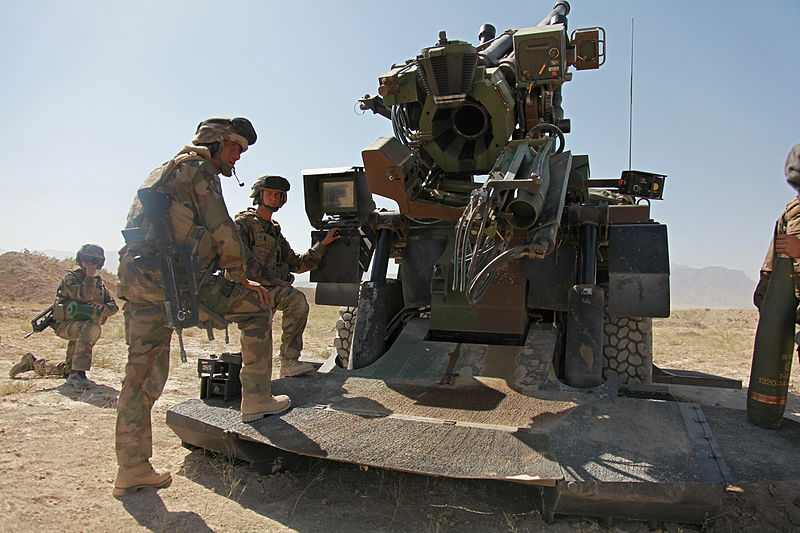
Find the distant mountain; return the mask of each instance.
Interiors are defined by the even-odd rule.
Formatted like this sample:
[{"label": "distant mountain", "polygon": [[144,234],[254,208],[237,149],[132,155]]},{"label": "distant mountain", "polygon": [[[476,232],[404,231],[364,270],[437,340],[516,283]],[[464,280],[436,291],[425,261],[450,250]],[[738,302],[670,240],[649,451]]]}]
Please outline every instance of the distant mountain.
[{"label": "distant mountain", "polygon": [[670,277],[671,291],[671,305],[672,309],[693,308],[716,308],[720,309],[741,308],[753,308],[752,295],[757,283],[747,276],[743,271],[714,266],[701,268],[694,268],[682,265],[672,264]]}]

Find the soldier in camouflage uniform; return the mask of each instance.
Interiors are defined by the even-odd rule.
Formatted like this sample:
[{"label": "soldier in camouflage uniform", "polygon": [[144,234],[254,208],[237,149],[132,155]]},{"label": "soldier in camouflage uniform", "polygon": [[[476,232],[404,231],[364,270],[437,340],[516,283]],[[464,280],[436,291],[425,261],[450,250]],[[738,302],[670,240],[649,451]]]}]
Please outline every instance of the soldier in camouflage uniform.
[{"label": "soldier in camouflage uniform", "polygon": [[[57,291],[53,311],[54,323],[53,328],[58,336],[69,341],[65,360],[60,362],[37,359],[28,352],[9,372],[11,378],[22,372],[33,370],[37,375],[44,376],[52,375],[66,377],[68,384],[79,389],[87,389],[91,384],[85,374],[91,367],[93,347],[101,336],[101,327],[107,319],[118,311],[118,306],[104,284],[97,271],[103,266],[105,260],[103,248],[95,244],[86,244],[81,247],[76,255],[76,262],[79,266],[66,274]],[[86,304],[94,310],[92,320],[73,320],[68,318],[66,310],[71,301]]]},{"label": "soldier in camouflage uniform", "polygon": [[252,188],[251,197],[256,208],[250,208],[237,214],[235,220],[243,243],[252,254],[247,261],[247,276],[262,284],[271,294],[273,310],[282,311],[282,333],[280,350],[281,376],[297,376],[314,371],[314,366],[298,361],[303,345],[302,336],[307,323],[309,307],[304,293],[291,285],[294,279],[292,272],[301,273],[318,267],[327,246],[340,237],[338,228],[330,229],[325,238],[303,254],[296,254],[282,234],[279,223],[272,219],[273,213],[286,203],[290,182],[281,176],[268,175],[258,178]]},{"label": "soldier in camouflage uniform", "polygon": [[[787,181],[798,193],[798,197],[792,200],[786,207],[784,212],[776,223],[776,228],[774,236],[767,253],[760,274],[760,279],[753,296],[755,306],[760,309],[765,297],[768,283],[772,273],[776,257],[776,253],[783,254],[793,259],[794,272],[800,274],[800,144],[796,144],[788,154],[785,166],[785,173]],[[795,295],[800,300],[800,275],[796,275],[793,279],[795,286]],[[800,324],[800,312],[798,314],[796,323]]]},{"label": "soldier in camouflage uniform", "polygon": [[[192,146],[187,146],[170,161],[153,171],[140,188],[169,194],[168,218],[173,242],[188,246],[194,253],[199,269],[194,275],[197,285],[201,321],[222,329],[229,322],[236,322],[241,331],[242,366],[240,377],[242,388],[241,412],[243,421],[248,422],[287,410],[291,403],[287,395],[271,396],[271,306],[268,292],[260,285],[248,279],[245,272],[242,245],[223,199],[219,174],[230,176],[241,153],[256,141],[256,134],[248,119],[211,118],[199,124]],[[159,263],[159,252],[150,235],[151,222],[144,216],[142,204],[137,196],[130,210],[125,232],[126,244],[120,251],[119,284],[118,296],[126,301],[123,307],[129,355],[118,403],[116,434],[116,451],[119,468],[113,493],[119,497],[145,487],[162,488],[172,483],[169,472],[156,472],[148,461],[152,455],[151,410],[162,391],[168,376],[171,329],[165,325],[164,306],[165,293]],[[213,274],[219,269],[226,269],[229,279]]]}]

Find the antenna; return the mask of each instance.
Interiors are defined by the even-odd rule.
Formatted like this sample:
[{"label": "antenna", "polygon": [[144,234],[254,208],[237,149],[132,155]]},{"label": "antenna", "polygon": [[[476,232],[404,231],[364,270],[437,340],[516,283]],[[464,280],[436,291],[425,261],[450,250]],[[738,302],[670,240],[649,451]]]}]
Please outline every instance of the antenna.
[{"label": "antenna", "polygon": [[628,162],[628,171],[632,170],[631,159],[632,155],[632,126],[633,104],[633,81],[634,59],[634,20],[632,17],[631,22],[631,41],[630,64],[630,92],[629,115],[629,139]]}]

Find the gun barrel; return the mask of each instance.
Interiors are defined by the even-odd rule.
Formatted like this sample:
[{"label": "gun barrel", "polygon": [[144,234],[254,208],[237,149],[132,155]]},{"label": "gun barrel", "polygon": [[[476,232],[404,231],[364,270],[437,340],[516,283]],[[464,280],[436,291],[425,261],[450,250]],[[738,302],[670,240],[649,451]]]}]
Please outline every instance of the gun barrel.
[{"label": "gun barrel", "polygon": [[494,39],[486,48],[479,52],[479,56],[484,64],[487,66],[495,66],[506,55],[513,50],[513,31],[507,31],[502,35]]},{"label": "gun barrel", "polygon": [[487,43],[496,37],[496,30],[494,26],[490,24],[483,24],[479,30],[479,40],[481,44]]},{"label": "gun barrel", "polygon": [[558,0],[556,3],[552,11],[547,16],[542,19],[537,26],[544,26],[562,22],[566,23],[566,16],[570,11],[570,6],[568,2],[564,0]]}]

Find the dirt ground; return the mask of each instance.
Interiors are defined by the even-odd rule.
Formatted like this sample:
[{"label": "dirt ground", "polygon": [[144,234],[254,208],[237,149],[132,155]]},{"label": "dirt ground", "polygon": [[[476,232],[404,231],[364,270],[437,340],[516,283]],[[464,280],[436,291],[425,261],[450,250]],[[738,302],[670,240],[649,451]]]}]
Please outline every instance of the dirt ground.
[{"label": "dirt ground", "polygon": [[[41,305],[16,301],[0,305],[0,472],[0,531],[303,531],[554,531],[700,531],[696,526],[558,516],[554,524],[546,524],[539,511],[537,488],[498,482],[455,480],[371,469],[305,458],[292,463],[288,469],[268,474],[254,473],[244,464],[185,448],[164,422],[168,407],[199,394],[195,356],[238,350],[238,335],[231,330],[231,344],[225,346],[222,332],[210,343],[200,331],[185,332],[189,363],[181,364],[174,344],[171,373],[164,392],[153,410],[154,466],[172,471],[173,485],[157,492],[147,490],[120,500],[111,497],[115,466],[113,438],[116,402],[126,355],[120,315],[111,318],[95,351],[94,367],[88,376],[97,384],[85,392],[76,392],[61,379],[33,378],[30,372],[10,381],[7,370],[26,352],[45,358],[62,358],[67,343],[47,331],[25,340],[23,336]],[[694,369],[747,381],[757,314],[744,310],[677,310],[671,318],[654,321],[655,363],[662,367]],[[706,531],[800,531],[800,482],[766,482],[729,488],[724,513],[705,524]],[[312,306],[312,317],[306,335],[306,351],[321,356],[330,353],[336,310]],[[724,391],[711,394],[685,391],[704,403],[744,408],[744,391]],[[800,380],[795,369],[787,416],[800,421],[800,403],[797,396]]]}]

